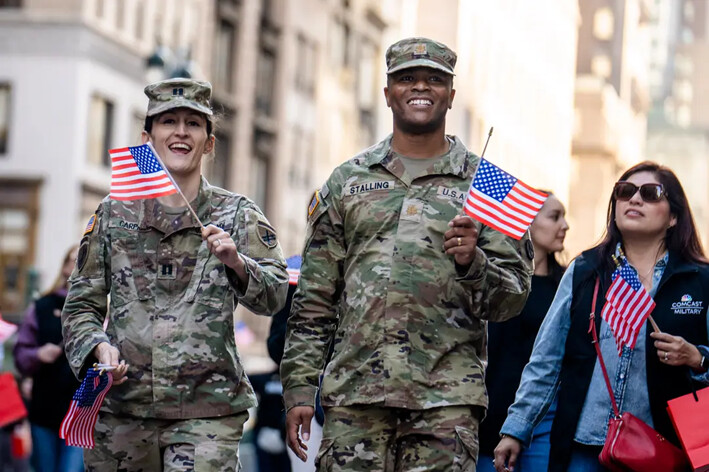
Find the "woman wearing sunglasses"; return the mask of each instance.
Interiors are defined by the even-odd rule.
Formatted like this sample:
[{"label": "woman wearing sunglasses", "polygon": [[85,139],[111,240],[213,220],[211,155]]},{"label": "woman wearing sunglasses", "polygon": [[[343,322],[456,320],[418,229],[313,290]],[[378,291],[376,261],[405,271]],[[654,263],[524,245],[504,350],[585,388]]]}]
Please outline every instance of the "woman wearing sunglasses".
[{"label": "woman wearing sunglasses", "polygon": [[[707,308],[709,301],[709,270],[682,185],[670,169],[651,162],[643,162],[626,171],[615,185],[610,199],[605,236],[601,243],[577,257],[568,268],[538,334],[530,360],[523,372],[520,386],[501,431],[501,439],[495,450],[496,471],[515,470],[522,447],[528,446],[534,427],[542,420],[558,389],[558,404],[551,435],[550,471],[592,472],[605,470],[597,461],[605,440],[608,421],[612,412],[611,402],[589,332],[589,318],[596,279],[600,282],[595,313],[600,346],[619,408],[638,417],[675,444],[679,443],[666,411],[667,401],[691,391],[690,380],[709,385],[708,363],[709,351]],[[620,355],[610,328],[600,316],[616,262],[628,264],[657,304],[651,314],[662,333],[654,333],[649,321],[640,328],[634,349],[624,346]]]}]

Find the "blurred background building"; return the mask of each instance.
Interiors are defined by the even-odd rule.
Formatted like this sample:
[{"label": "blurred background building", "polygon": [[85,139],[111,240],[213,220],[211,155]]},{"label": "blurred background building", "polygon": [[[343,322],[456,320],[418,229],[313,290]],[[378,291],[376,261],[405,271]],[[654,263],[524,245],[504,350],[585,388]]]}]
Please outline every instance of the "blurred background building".
[{"label": "blurred background building", "polygon": [[[421,35],[444,41],[458,53],[455,82],[456,100],[448,116],[448,130],[480,154],[491,126],[495,129],[485,156],[532,185],[554,191],[567,206],[571,227],[566,244],[570,258],[597,241],[604,227],[607,199],[620,171],[647,157],[669,163],[683,178],[704,238],[709,230],[708,150],[709,84],[704,78],[709,50],[707,0],[385,0],[0,0],[0,310],[11,316],[22,311],[34,291],[46,288],[63,251],[80,237],[84,225],[110,187],[109,148],[138,144],[146,102],[142,89],[146,83],[166,77],[186,75],[213,82],[213,105],[219,113],[216,154],[203,165],[211,183],[251,196],[265,211],[277,230],[287,256],[301,252],[307,203],[335,166],[389,134],[393,120],[383,98],[386,46],[403,37]],[[269,322],[238,312],[259,340],[264,338]],[[250,354],[263,354],[262,343],[254,342]]]}]

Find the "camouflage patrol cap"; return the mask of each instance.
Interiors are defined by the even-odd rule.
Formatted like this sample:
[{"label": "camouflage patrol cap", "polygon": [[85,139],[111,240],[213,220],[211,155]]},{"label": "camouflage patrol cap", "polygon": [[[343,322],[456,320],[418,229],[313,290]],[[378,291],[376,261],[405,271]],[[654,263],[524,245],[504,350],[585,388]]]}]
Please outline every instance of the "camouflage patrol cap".
[{"label": "camouflage patrol cap", "polygon": [[144,91],[149,100],[146,116],[151,117],[171,109],[184,107],[195,110],[210,116],[213,114],[209,101],[211,97],[212,89],[211,84],[208,82],[184,78],[173,78],[150,84],[145,87]]},{"label": "camouflage patrol cap", "polygon": [[457,60],[457,56],[455,52],[442,43],[427,38],[419,37],[414,37],[401,40],[395,43],[388,48],[386,52],[386,56],[387,74],[408,68],[419,67],[427,67],[439,70],[451,75],[455,75],[453,71]]}]

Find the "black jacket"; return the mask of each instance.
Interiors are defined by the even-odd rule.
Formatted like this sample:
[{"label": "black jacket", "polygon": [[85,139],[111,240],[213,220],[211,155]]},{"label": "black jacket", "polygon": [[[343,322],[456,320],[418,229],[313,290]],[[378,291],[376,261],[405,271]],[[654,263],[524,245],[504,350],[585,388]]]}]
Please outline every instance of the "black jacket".
[{"label": "black jacket", "polygon": [[[610,284],[611,273],[600,269],[598,250],[591,250],[583,253],[576,261],[574,271],[571,308],[571,325],[567,339],[560,377],[559,402],[551,433],[550,471],[565,471],[568,465],[573,441],[581,412],[590,383],[597,356],[588,331],[592,297],[595,279],[601,277],[596,308],[596,329],[600,330],[600,316],[606,290]],[[707,330],[707,304],[709,300],[709,266],[682,261],[676,253],[670,253],[667,265],[654,298],[656,305],[651,315],[663,332],[681,336],[690,343],[697,345],[709,345]],[[666,411],[667,401],[692,391],[685,367],[672,367],[660,363],[648,328],[646,339],[637,342],[646,342],[647,383],[652,416],[655,429],[672,442],[680,445]],[[682,306],[689,299],[697,308],[690,313]]]}]

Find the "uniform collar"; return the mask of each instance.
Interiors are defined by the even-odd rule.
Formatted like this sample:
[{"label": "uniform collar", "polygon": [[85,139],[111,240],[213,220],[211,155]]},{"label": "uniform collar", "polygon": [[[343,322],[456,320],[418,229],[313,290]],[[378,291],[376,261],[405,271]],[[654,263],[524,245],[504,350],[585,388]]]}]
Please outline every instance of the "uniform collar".
[{"label": "uniform collar", "polygon": [[[185,209],[185,212],[181,216],[176,217],[165,212],[163,206],[155,199],[142,200],[142,211],[144,216],[143,223],[144,227],[152,227],[165,234],[166,236],[180,230],[188,228],[200,228],[200,224],[194,218],[189,210]],[[197,196],[190,204],[197,214],[204,225],[208,225],[211,221],[212,207],[210,203],[212,192],[212,186],[208,183],[204,177],[201,177],[200,185]]]}]

